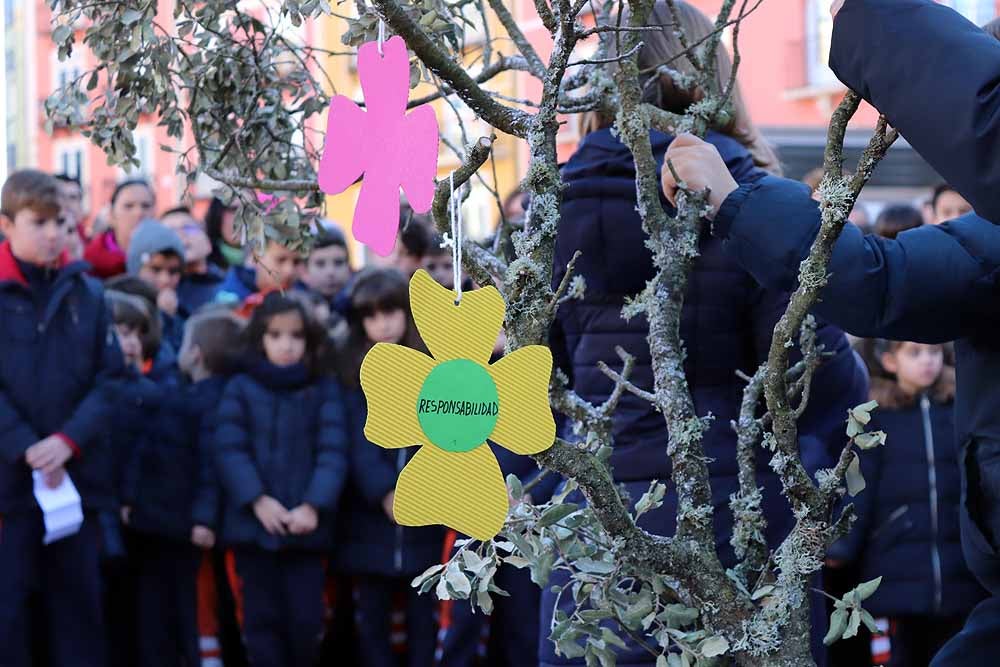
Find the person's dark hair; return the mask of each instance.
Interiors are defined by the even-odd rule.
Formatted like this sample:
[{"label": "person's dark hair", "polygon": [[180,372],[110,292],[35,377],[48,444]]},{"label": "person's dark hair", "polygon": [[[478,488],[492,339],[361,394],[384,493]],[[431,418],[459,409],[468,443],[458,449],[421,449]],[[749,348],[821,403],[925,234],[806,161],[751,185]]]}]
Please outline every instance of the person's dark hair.
[{"label": "person's dark hair", "polygon": [[70,183],[76,184],[77,186],[82,188],[82,182],[78,176],[72,176],[66,173],[57,173],[59,174],[54,174],[54,178],[61,182]]},{"label": "person's dark hair", "polygon": [[882,210],[876,220],[873,231],[876,235],[894,240],[900,233],[923,225],[923,216],[919,210],[908,204],[890,205]]},{"label": "person's dark hair", "polygon": [[437,233],[432,233],[429,238],[429,242],[426,250],[424,254],[425,257],[438,257],[451,254],[451,248],[442,245],[444,241],[444,237]]},{"label": "person's dark hair", "polygon": [[400,210],[399,231],[399,240],[408,254],[415,257],[421,257],[426,253],[430,240],[431,221],[428,215],[416,214],[408,204],[403,203]]},{"label": "person's dark hair", "polygon": [[160,218],[164,218],[171,215],[178,214],[185,214],[192,217],[192,212],[190,207],[186,205],[178,205],[163,212],[160,216]]},{"label": "person's dark hair", "polygon": [[[105,289],[131,295],[142,299],[147,305],[149,312],[158,314],[157,304],[157,290],[147,282],[136,276],[120,275],[109,279],[104,283]],[[149,359],[155,358],[159,351],[162,341],[162,326],[159,316],[151,318],[147,333],[142,334],[142,341],[144,358]]]},{"label": "person's dark hair", "polygon": [[364,330],[364,319],[378,312],[404,311],[407,318],[407,330],[399,344],[418,350],[425,349],[417,333],[410,308],[408,283],[404,275],[394,268],[370,267],[361,271],[356,277],[350,289],[350,307],[348,315],[349,329],[348,339],[338,356],[337,368],[342,384],[355,388],[360,385],[360,367],[365,355],[372,346]]},{"label": "person's dark hair", "polygon": [[150,333],[152,317],[147,302],[141,297],[121,291],[113,290],[105,290],[105,299],[111,312],[113,324],[127,326],[138,331],[143,338]]},{"label": "person's dark hair", "polygon": [[949,192],[953,192],[957,194],[961,194],[954,187],[947,183],[940,183],[933,190],[930,202],[932,207],[936,209],[937,204],[941,196]]},{"label": "person's dark hair", "polygon": [[317,231],[313,239],[313,249],[320,249],[335,246],[339,246],[347,250],[348,248],[347,240],[342,230],[336,226],[319,224],[317,227]]},{"label": "person's dark hair", "polygon": [[234,207],[227,206],[221,199],[213,196],[205,216],[205,230],[211,243],[212,251],[208,258],[210,263],[223,268],[228,268],[228,263],[221,251],[221,244],[226,242],[222,235],[223,221],[227,212],[235,211]]},{"label": "person's dark hair", "polygon": [[264,353],[263,341],[269,322],[274,316],[290,312],[298,313],[303,323],[306,347],[303,363],[313,376],[321,373],[327,352],[326,347],[328,343],[325,330],[317,323],[301,300],[275,290],[268,294],[255,309],[243,334],[244,354],[253,357],[262,357]]},{"label": "person's dark hair", "polygon": [[188,344],[198,346],[206,369],[214,375],[229,375],[237,369],[240,358],[238,343],[243,332],[244,324],[242,320],[229,311],[216,309],[191,316],[185,327],[185,339]]},{"label": "person's dark hair", "polygon": [[0,192],[0,212],[12,220],[22,209],[29,209],[46,218],[52,218],[59,214],[61,207],[58,183],[54,177],[42,171],[31,169],[25,169],[13,172],[6,180]]},{"label": "person's dark hair", "polygon": [[112,194],[110,201],[111,205],[113,206],[123,190],[129,187],[139,185],[143,186],[155,197],[155,193],[147,180],[140,178],[126,179],[117,184]]}]

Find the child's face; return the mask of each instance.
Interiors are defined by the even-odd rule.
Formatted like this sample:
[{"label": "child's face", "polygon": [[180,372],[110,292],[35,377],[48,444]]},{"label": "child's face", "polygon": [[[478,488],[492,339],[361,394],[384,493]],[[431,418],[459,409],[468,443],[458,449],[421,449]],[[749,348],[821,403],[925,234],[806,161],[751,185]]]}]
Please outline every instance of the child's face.
[{"label": "child's face", "polygon": [[428,255],[423,258],[423,268],[441,285],[449,289],[454,289],[454,262],[451,254],[443,254],[439,255]]},{"label": "child's face", "polygon": [[290,288],[301,275],[303,262],[301,256],[295,251],[289,249],[279,243],[270,241],[257,266],[256,277],[258,289],[264,292]]},{"label": "child's face", "polygon": [[363,325],[367,338],[374,343],[389,343],[398,344],[403,338],[406,332],[407,322],[406,313],[399,308],[387,311],[378,311],[363,318]]},{"label": "child's face", "polygon": [[341,291],[350,279],[351,271],[348,263],[346,248],[336,245],[313,249],[307,260],[303,279],[310,288],[329,298],[334,296]]},{"label": "child's face", "polygon": [[184,246],[185,260],[189,263],[199,262],[205,259],[210,255],[212,250],[211,243],[203,227],[189,214],[182,212],[177,212],[161,218],[160,223],[176,232],[181,239]]},{"label": "child's face", "polygon": [[154,205],[154,197],[152,191],[143,184],[133,184],[121,190],[111,209],[110,220],[118,243],[122,248],[127,250],[132,234],[141,221],[152,216]]},{"label": "child's face", "polygon": [[115,329],[118,339],[126,364],[137,368],[141,368],[143,361],[143,355],[141,333],[138,329],[125,324],[115,324]]},{"label": "child's face", "polygon": [[942,347],[937,345],[929,345],[910,342],[904,342],[892,351],[882,355],[883,368],[895,375],[898,383],[903,390],[914,395],[931,387],[937,380],[942,372],[944,360]]},{"label": "child's face", "polygon": [[174,253],[157,253],[152,255],[139,271],[139,277],[155,287],[158,292],[165,290],[176,290],[181,279],[183,269],[181,258]]},{"label": "child's face", "polygon": [[11,249],[15,257],[26,263],[42,266],[55,265],[66,246],[67,236],[66,226],[71,226],[69,217],[61,212],[56,217],[47,217],[33,210],[25,208],[17,212],[13,220],[3,216],[2,230],[11,243]]},{"label": "child's face", "polygon": [[290,366],[302,361],[305,355],[306,347],[305,324],[297,311],[289,311],[271,316],[264,335],[263,344],[265,355],[270,363],[281,367]]},{"label": "child's face", "polygon": [[941,224],[950,220],[953,220],[973,211],[971,204],[957,192],[948,190],[942,193],[938,198],[934,206],[934,224]]}]

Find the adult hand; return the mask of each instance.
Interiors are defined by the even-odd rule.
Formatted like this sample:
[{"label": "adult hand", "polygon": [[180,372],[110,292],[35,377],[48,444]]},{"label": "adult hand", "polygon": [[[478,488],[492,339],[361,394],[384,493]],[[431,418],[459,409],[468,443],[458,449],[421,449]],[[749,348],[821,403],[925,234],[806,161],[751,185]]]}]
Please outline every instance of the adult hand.
[{"label": "adult hand", "polygon": [[384,511],[390,522],[395,523],[395,519],[393,510],[394,496],[394,490],[385,495],[382,501],[382,506]]},{"label": "adult hand", "polygon": [[289,532],[294,535],[305,535],[313,532],[317,529],[318,523],[318,514],[316,509],[312,506],[308,504],[302,504],[290,511],[285,522]]},{"label": "adult hand", "polygon": [[842,7],[844,3],[844,0],[834,0],[831,6],[831,15],[835,18]]},{"label": "adult hand", "polygon": [[165,288],[159,291],[157,298],[157,307],[166,314],[172,316],[176,315],[178,307],[178,297],[175,289]]},{"label": "adult hand", "polygon": [[[713,219],[729,194],[738,188],[724,161],[714,146],[690,134],[682,134],[675,138],[667,151],[661,177],[663,190],[666,197],[672,204],[676,205],[676,198],[679,187],[677,177],[684,183],[688,190],[694,192],[709,190],[709,204],[711,208],[708,218]],[[668,163],[674,168],[672,173]]]},{"label": "adult hand", "polygon": [[212,530],[204,526],[197,525],[192,528],[191,539],[192,544],[203,549],[210,549],[214,547],[215,541],[215,535]]},{"label": "adult hand", "polygon": [[62,437],[51,435],[28,448],[25,453],[25,460],[31,468],[41,471],[47,475],[54,473],[61,468],[72,458],[73,451]]},{"label": "adult hand", "polygon": [[272,535],[278,535],[283,536],[287,535],[286,525],[288,516],[288,511],[278,500],[266,495],[262,495],[253,503],[253,510],[255,515],[268,533]]}]

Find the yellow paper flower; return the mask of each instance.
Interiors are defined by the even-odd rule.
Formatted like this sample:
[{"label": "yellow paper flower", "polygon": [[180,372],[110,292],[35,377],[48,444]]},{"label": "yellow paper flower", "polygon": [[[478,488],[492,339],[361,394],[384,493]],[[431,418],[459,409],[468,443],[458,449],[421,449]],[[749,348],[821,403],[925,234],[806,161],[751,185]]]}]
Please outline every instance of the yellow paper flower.
[{"label": "yellow paper flower", "polygon": [[508,513],[508,496],[499,465],[486,439],[521,456],[541,452],[553,444],[555,427],[548,401],[548,384],[553,360],[548,347],[531,345],[517,350],[493,364],[488,363],[504,318],[504,301],[493,286],[465,293],[459,306],[454,304],[455,293],[438,284],[422,269],[410,281],[411,308],[418,330],[433,357],[399,345],[377,343],[367,355],[361,369],[361,383],[369,405],[365,434],[371,442],[388,449],[421,445],[400,475],[395,491],[394,512],[397,523],[412,526],[443,524],[478,539],[490,539],[498,533]]}]

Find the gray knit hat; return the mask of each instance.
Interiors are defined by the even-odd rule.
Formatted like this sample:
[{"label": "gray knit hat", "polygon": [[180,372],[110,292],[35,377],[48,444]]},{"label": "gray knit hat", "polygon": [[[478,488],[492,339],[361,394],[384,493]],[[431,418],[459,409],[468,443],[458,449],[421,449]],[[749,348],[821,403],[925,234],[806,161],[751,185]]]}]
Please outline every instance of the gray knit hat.
[{"label": "gray knit hat", "polygon": [[183,243],[179,236],[171,229],[154,220],[150,219],[141,223],[133,233],[130,240],[126,263],[128,275],[137,275],[144,264],[155,254],[170,252],[179,256],[183,263],[184,257],[184,248]]}]

